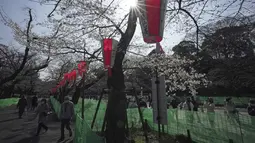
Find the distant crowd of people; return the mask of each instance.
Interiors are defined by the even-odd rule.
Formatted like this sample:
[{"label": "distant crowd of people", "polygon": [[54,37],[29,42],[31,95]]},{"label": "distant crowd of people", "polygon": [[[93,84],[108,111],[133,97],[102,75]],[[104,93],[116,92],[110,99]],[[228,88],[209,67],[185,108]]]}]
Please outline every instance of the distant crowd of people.
[{"label": "distant crowd of people", "polygon": [[[25,97],[22,94],[18,102],[17,107],[19,111],[18,112],[19,119],[21,119],[26,109],[28,113],[30,111],[35,113],[35,115],[33,119],[36,119],[38,116],[38,122],[37,131],[35,135],[36,136],[38,136],[40,134],[42,127],[47,133],[48,129],[47,122],[47,118],[50,113],[50,108],[48,104],[46,99],[44,98],[41,99],[39,105],[38,102],[38,98],[36,95],[32,97],[30,96]],[[73,118],[75,114],[74,110],[74,106],[72,101],[70,101],[70,97],[66,96],[64,101],[61,105],[60,116],[61,124],[60,129],[61,127],[61,135],[59,141],[63,141],[65,138],[64,134],[64,130],[65,128],[69,131],[69,135],[70,137],[73,135],[72,130],[70,126],[71,119]]]},{"label": "distant crowd of people", "polygon": [[[187,97],[184,101],[180,101],[180,99],[175,96],[168,96],[167,99],[167,108],[170,108],[182,110],[195,111],[195,112],[201,109],[201,112],[206,112],[208,116],[209,120],[209,121],[213,126],[214,121],[215,111],[215,105],[214,100],[212,97],[208,97],[204,102],[201,102],[199,98],[195,96]],[[225,103],[223,109],[227,116],[235,121],[238,121],[238,117],[237,115],[239,112],[236,107],[231,97],[229,97],[225,99]],[[255,118],[255,100],[251,99],[248,104],[247,110],[248,114],[249,115],[253,118]],[[140,98],[138,101],[139,107],[146,108],[150,108],[151,106],[151,100],[147,100],[152,98]],[[138,107],[138,106],[134,98],[130,98],[129,100],[128,98],[128,108],[134,108]],[[253,125],[254,124],[255,126],[255,119],[251,119]],[[193,118],[193,117],[194,116],[190,117]],[[199,121],[199,116],[198,119]]]}]

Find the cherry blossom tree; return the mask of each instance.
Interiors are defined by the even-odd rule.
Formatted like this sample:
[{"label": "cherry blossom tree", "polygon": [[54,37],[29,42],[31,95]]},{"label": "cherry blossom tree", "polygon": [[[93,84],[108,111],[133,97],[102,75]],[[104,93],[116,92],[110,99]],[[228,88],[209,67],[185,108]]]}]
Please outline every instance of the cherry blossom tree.
[{"label": "cherry blossom tree", "polygon": [[162,55],[153,54],[152,56],[144,57],[133,57],[129,59],[126,63],[126,68],[134,68],[133,70],[129,70],[125,71],[125,75],[130,76],[134,78],[137,78],[134,76],[134,72],[141,71],[147,76],[145,77],[150,79],[151,77],[155,76],[156,68],[159,75],[165,76],[166,82],[168,89],[166,89],[170,92],[183,91],[188,91],[191,95],[196,95],[196,89],[203,86],[203,87],[208,85],[209,81],[207,79],[205,74],[198,73],[192,66],[193,61],[187,58],[183,57],[168,55]]}]

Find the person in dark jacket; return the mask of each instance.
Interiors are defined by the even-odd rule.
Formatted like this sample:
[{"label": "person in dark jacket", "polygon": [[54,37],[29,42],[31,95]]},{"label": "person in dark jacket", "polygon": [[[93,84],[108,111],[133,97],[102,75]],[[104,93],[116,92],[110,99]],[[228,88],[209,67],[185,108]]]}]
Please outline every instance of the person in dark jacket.
[{"label": "person in dark jacket", "polygon": [[171,102],[171,105],[173,109],[176,109],[178,107],[177,98],[176,100],[175,96]]},{"label": "person in dark jacket", "polygon": [[17,107],[18,109],[19,107],[19,119],[21,119],[27,105],[27,101],[23,95],[21,95],[21,97],[18,102]]},{"label": "person in dark jacket", "polygon": [[34,97],[33,95],[32,102],[32,110],[34,110],[38,105],[38,99],[36,95]]},{"label": "person in dark jacket", "polygon": [[139,99],[139,106],[142,108],[147,108],[147,105],[145,101],[141,99]]},{"label": "person in dark jacket", "polygon": [[47,100],[46,99],[42,99],[41,102],[36,110],[36,112],[35,119],[39,114],[38,123],[38,124],[36,136],[38,136],[40,134],[41,128],[44,128],[46,132],[48,129],[48,128],[46,124],[47,117],[49,109],[49,107],[47,103]]},{"label": "person in dark jacket", "polygon": [[192,96],[191,99],[191,101],[193,105],[193,111],[198,111],[199,104],[196,100],[194,96]]},{"label": "person in dark jacket", "polygon": [[64,130],[65,126],[66,128],[69,132],[69,136],[71,137],[72,135],[72,131],[70,127],[70,122],[73,117],[75,113],[74,108],[74,106],[73,102],[71,102],[69,97],[67,96],[63,99],[65,100],[61,105],[60,117],[61,121],[61,136],[59,140],[59,141],[63,141],[65,137],[64,136]]},{"label": "person in dark jacket", "polygon": [[255,125],[255,100],[253,100],[251,99],[247,109],[248,110],[248,114],[252,117],[251,118],[252,125]]}]

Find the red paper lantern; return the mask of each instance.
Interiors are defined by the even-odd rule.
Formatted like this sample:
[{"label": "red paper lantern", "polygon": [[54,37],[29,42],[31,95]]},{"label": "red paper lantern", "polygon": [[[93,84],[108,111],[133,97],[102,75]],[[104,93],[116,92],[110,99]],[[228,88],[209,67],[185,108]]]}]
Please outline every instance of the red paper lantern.
[{"label": "red paper lantern", "polygon": [[102,45],[103,49],[104,65],[106,70],[107,69],[111,67],[113,67],[116,53],[117,49],[117,47],[118,41],[110,38],[105,38],[107,39],[103,39]]},{"label": "red paper lantern", "polygon": [[70,73],[65,73],[64,75],[64,79],[67,80],[69,80],[70,76]]},{"label": "red paper lantern", "polygon": [[116,54],[118,41],[115,40],[110,38],[106,38],[108,39],[103,39],[102,44],[103,49],[103,53],[104,63],[105,69],[108,69],[108,74],[110,77],[112,73],[111,71],[111,67],[113,67]]},{"label": "red paper lantern", "polygon": [[87,72],[86,71],[86,63],[87,62],[83,61],[79,63],[78,66],[78,72],[80,76],[83,76],[83,73]]},{"label": "red paper lantern", "polygon": [[112,45],[112,39],[104,39],[103,42],[103,51],[104,65],[106,69],[110,67],[111,65],[111,59]]},{"label": "red paper lantern", "polygon": [[72,80],[76,80],[76,75],[77,77],[76,70],[73,70],[70,74],[71,81]]},{"label": "red paper lantern", "polygon": [[65,80],[63,78],[59,83],[60,86],[64,86],[65,84]]},{"label": "red paper lantern", "polygon": [[164,26],[165,17],[167,1],[165,0],[139,0],[139,7],[141,8],[139,17],[140,25],[142,30],[143,38],[146,43],[156,43],[162,41],[163,36]]}]

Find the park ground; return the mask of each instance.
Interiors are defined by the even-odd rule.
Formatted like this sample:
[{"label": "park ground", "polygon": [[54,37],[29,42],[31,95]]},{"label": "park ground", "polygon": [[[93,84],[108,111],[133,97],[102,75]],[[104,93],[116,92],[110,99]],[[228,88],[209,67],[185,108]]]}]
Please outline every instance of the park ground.
[{"label": "park ground", "polygon": [[[49,128],[50,129],[46,132],[42,129],[40,136],[36,137],[35,135],[37,127],[37,119],[33,120],[31,120],[34,116],[35,115],[31,112],[25,112],[23,116],[23,119],[18,119],[18,111],[14,106],[4,108],[0,109],[0,143],[57,143],[59,138],[60,138],[60,122],[56,121],[55,119],[55,115],[53,114],[49,115],[48,122],[47,124]],[[60,143],[72,143],[72,139],[71,138],[67,139]],[[67,133],[65,137],[68,137]]]}]

